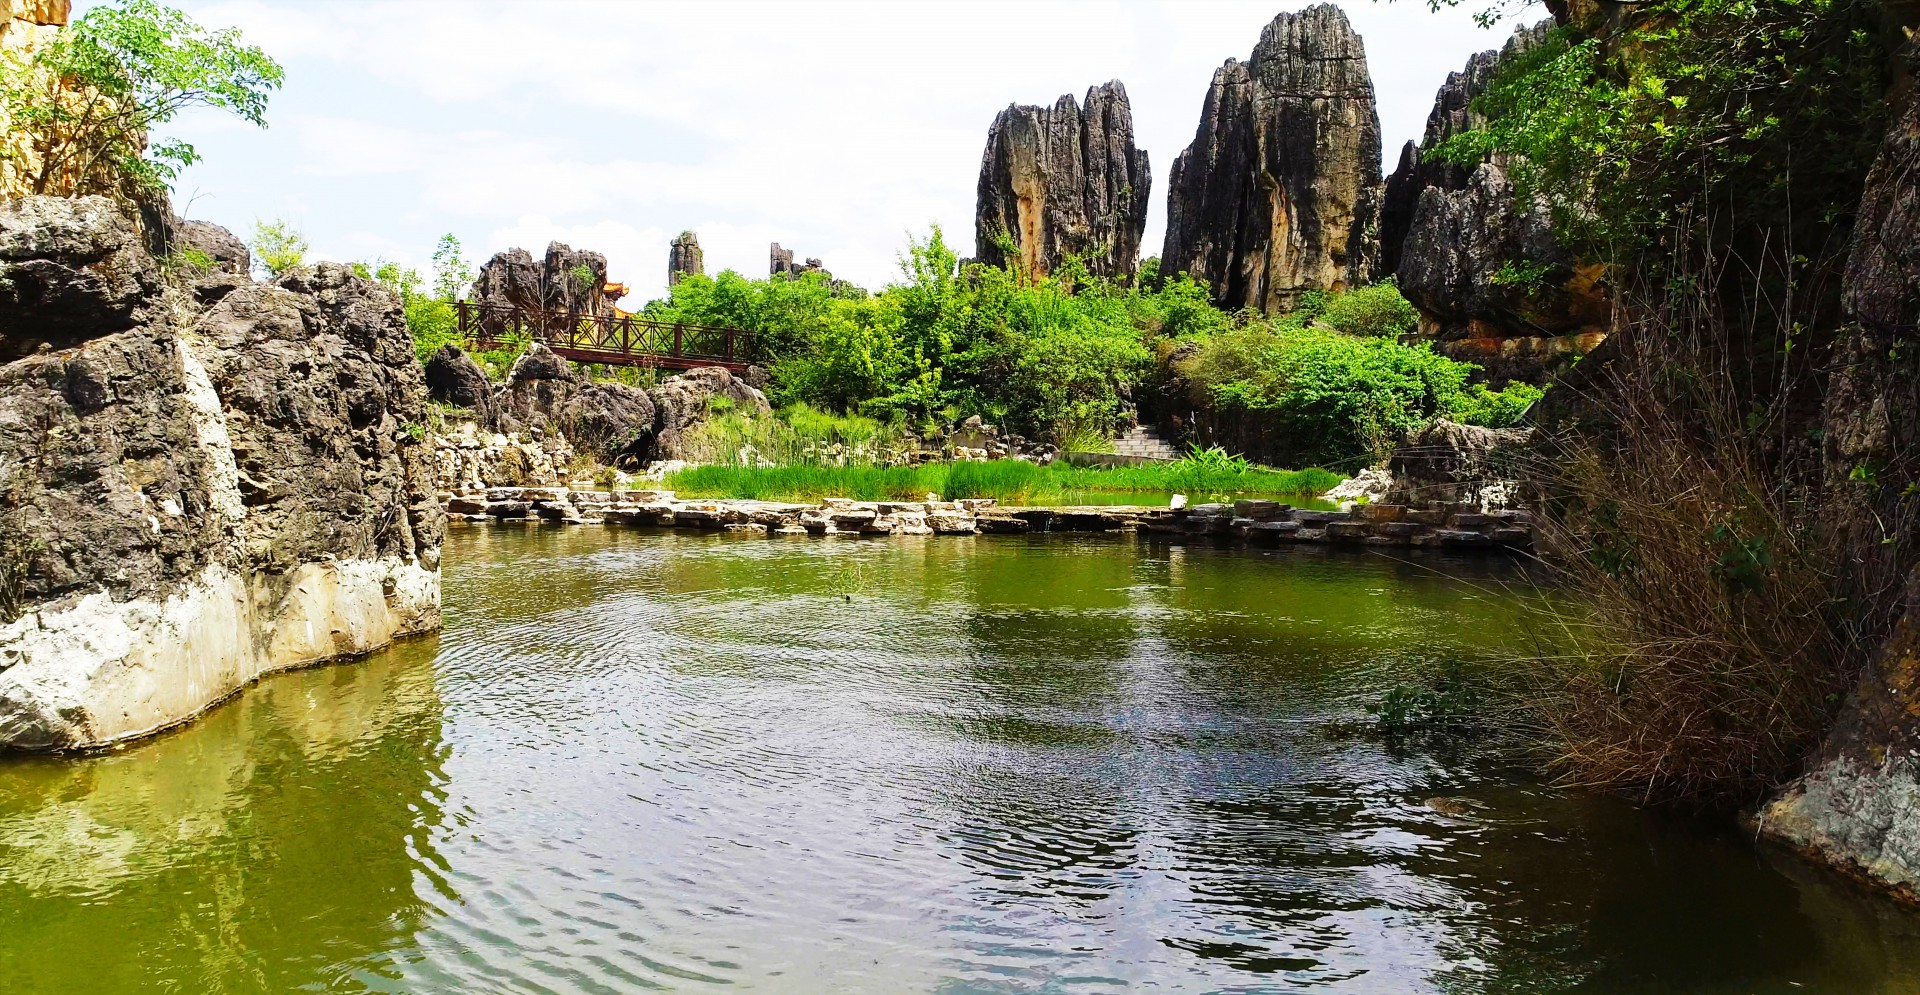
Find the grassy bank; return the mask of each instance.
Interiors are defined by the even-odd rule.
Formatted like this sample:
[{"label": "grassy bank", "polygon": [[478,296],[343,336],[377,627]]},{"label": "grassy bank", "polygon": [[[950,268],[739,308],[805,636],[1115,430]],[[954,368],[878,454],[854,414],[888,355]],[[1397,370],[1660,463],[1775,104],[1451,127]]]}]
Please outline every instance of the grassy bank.
[{"label": "grassy bank", "polygon": [[1321,493],[1343,479],[1337,474],[1316,468],[1296,471],[1207,467],[1185,462],[1164,466],[1142,466],[1105,469],[1072,467],[1060,464],[1042,467],[1018,460],[932,464],[915,467],[833,466],[802,465],[769,467],[699,466],[668,475],[664,486],[686,496],[805,501],[842,497],[864,500],[923,500],[931,492],[945,499],[991,498],[1005,504],[1056,504],[1073,492],[1128,491],[1182,493],[1197,501],[1208,498],[1259,495],[1295,496]]}]

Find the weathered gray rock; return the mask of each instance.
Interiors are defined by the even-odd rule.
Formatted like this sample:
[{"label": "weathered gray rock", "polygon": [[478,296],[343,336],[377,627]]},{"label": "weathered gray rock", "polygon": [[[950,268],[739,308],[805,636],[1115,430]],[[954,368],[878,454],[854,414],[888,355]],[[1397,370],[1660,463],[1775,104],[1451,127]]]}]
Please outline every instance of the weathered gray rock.
[{"label": "weathered gray rock", "polygon": [[1838,341],[1825,406],[1824,443],[1830,493],[1821,513],[1833,540],[1851,555],[1835,595],[1868,607],[1863,636],[1878,649],[1805,777],[1762,810],[1762,831],[1858,877],[1920,902],[1920,548],[1912,499],[1891,483],[1877,486],[1854,479],[1856,467],[1875,467],[1880,481],[1911,481],[1920,467],[1920,354],[1903,346],[1920,328],[1920,186],[1920,104],[1910,77],[1920,70],[1920,48],[1910,44],[1904,58],[1908,83],[1895,91],[1894,114],[1865,187],[1843,289],[1844,304],[1855,320]]},{"label": "weathered gray rock", "polygon": [[[0,364],[0,567],[20,583],[20,600],[0,608],[0,746],[43,749],[92,746],[143,734],[182,721],[266,672],[371,651],[400,635],[437,627],[439,548],[443,521],[423,440],[425,390],[398,301],[390,291],[335,265],[292,271],[276,284],[239,286],[202,311],[183,292],[125,291],[114,308],[95,309],[107,332],[75,331],[73,344]],[[21,244],[39,244],[57,260],[119,258],[118,272],[141,273],[155,266],[121,241],[128,224],[102,221],[83,233],[66,223],[75,205],[30,203],[13,216],[42,218],[49,238],[28,229]]]},{"label": "weathered gray rock", "polygon": [[251,253],[245,242],[227,228],[207,222],[175,218],[170,227],[171,245],[174,251],[190,250],[205,256],[217,271],[243,277],[250,275],[252,264]]},{"label": "weathered gray rock", "polygon": [[714,397],[726,397],[736,409],[748,414],[767,414],[772,409],[761,392],[721,367],[704,367],[664,380],[647,392],[655,406],[653,459],[683,458],[682,443],[687,431],[707,417]]},{"label": "weathered gray rock", "polygon": [[481,267],[469,292],[468,299],[475,304],[536,309],[544,307],[543,271],[526,250],[516,247],[495,254]]},{"label": "weathered gray rock", "polygon": [[1286,310],[1308,289],[1343,289],[1371,282],[1377,274],[1376,239],[1381,194],[1380,131],[1364,46],[1339,8],[1323,3],[1296,13],[1281,13],[1267,26],[1247,63],[1230,60],[1214,74],[1194,141],[1174,162],[1168,197],[1169,222],[1160,264],[1162,274],[1188,273],[1211,284],[1215,302],[1228,309]]},{"label": "weathered gray rock", "polygon": [[1399,166],[1387,182],[1381,227],[1382,255],[1402,292],[1421,312],[1420,336],[1434,341],[1442,354],[1481,365],[1480,378],[1501,386],[1514,379],[1541,383],[1605,341],[1612,316],[1602,267],[1578,260],[1555,239],[1549,206],[1543,201],[1521,201],[1509,176],[1511,164],[1502,156],[1470,168],[1439,160],[1432,151],[1445,140],[1486,124],[1472,107],[1503,64],[1544,41],[1551,21],[1519,29],[1501,50],[1474,54],[1463,72],[1451,74],[1438,93],[1420,145],[1403,148]]},{"label": "weathered gray rock", "polygon": [[538,264],[526,250],[515,247],[494,255],[481,269],[470,291],[469,300],[477,304],[563,312],[582,315],[610,315],[614,306],[606,294],[608,264],[601,253],[575,249],[558,241],[550,243],[542,260]]},{"label": "weathered gray rock", "polygon": [[1152,183],[1147,153],[1135,146],[1130,106],[1124,86],[1115,80],[1087,90],[1084,106],[1063,94],[1051,108],[1010,104],[990,126],[977,187],[976,220],[976,257],[996,267],[1009,263],[999,239],[1010,236],[1016,251],[1012,261],[1031,279],[1048,275],[1070,255],[1079,256],[1095,276],[1129,279],[1137,270]]},{"label": "weathered gray rock", "polygon": [[668,273],[669,286],[677,284],[684,275],[704,275],[704,256],[695,232],[683,231],[670,242]]},{"label": "weathered gray rock", "polygon": [[100,196],[73,198],[26,197],[0,203],[0,363],[27,356],[43,346],[63,350],[93,338],[125,331],[145,320],[158,297],[161,270],[146,249],[140,229],[112,201]]},{"label": "weathered gray rock", "polygon": [[476,361],[457,345],[449,342],[433,353],[424,366],[424,380],[430,399],[442,403],[473,410],[482,422],[487,421],[493,386],[485,372]]}]

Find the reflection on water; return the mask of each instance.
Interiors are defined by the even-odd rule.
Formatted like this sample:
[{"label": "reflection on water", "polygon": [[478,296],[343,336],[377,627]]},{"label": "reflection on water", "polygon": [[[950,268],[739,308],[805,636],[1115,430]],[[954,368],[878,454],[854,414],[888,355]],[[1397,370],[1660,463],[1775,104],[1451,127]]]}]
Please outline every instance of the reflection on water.
[{"label": "reflection on water", "polygon": [[[1912,917],[1747,844],[1730,830],[1651,816],[1611,800],[1565,796],[1474,755],[1399,754],[1327,731],[1419,660],[1522,640],[1524,618],[1497,594],[1498,568],[1481,560],[1404,562],[1321,550],[1230,551],[1067,536],[869,542],[535,529],[456,528],[446,550],[447,631],[358,663],[268,679],[187,729],[102,757],[0,761],[0,991],[359,991],[1180,992],[1908,992],[1920,989],[1920,930]],[[1424,803],[1443,794],[1479,803],[1446,816]]]}]

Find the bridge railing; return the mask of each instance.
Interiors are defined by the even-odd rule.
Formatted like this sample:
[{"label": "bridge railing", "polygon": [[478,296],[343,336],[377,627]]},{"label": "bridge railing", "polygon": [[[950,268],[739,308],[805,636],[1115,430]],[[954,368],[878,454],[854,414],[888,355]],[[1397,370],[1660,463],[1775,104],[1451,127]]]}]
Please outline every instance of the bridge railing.
[{"label": "bridge railing", "polygon": [[626,365],[671,366],[716,365],[740,369],[758,360],[754,333],[745,330],[692,324],[662,322],[631,315],[588,314],[571,311],[524,308],[519,306],[457,302],[458,332],[475,350],[487,350],[510,344],[538,340],[565,357],[584,361]]}]

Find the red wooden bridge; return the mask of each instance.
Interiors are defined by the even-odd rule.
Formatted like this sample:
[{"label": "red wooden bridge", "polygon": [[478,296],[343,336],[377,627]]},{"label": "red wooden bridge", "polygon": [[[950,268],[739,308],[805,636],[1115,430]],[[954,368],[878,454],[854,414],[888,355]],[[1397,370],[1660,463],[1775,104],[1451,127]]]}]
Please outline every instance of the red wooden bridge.
[{"label": "red wooden bridge", "polygon": [[757,360],[754,333],[738,329],[654,321],[626,313],[607,315],[458,302],[458,331],[476,352],[538,340],[559,355],[572,361],[684,370],[717,365],[738,373]]}]

